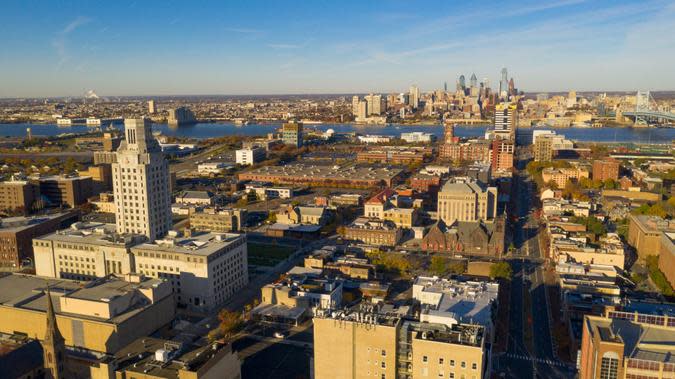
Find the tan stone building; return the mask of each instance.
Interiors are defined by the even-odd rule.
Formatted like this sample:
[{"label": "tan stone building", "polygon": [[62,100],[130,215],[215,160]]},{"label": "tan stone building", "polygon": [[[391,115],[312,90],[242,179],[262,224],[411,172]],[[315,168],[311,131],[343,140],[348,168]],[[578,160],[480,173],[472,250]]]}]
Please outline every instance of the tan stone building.
[{"label": "tan stone building", "polygon": [[233,232],[240,231],[246,223],[247,213],[246,209],[220,209],[216,207],[205,208],[202,212],[195,212],[190,215],[190,227],[200,231],[223,232]]},{"label": "tan stone building", "polygon": [[542,172],[542,178],[544,183],[554,182],[560,188],[564,188],[566,184],[569,180],[578,180],[582,178],[589,178],[589,172],[587,168],[581,167],[559,168],[545,168]]},{"label": "tan stone building", "polygon": [[675,232],[675,225],[672,225],[670,221],[653,216],[639,215],[629,215],[628,243],[634,247],[640,259],[644,259],[650,255],[658,255],[661,247],[661,236],[663,232]]},{"label": "tan stone building", "polygon": [[314,355],[315,379],[379,378],[468,378],[478,379],[483,378],[488,368],[488,360],[483,337],[484,327],[474,325],[458,324],[451,327],[440,324],[410,322],[403,319],[406,309],[395,309],[389,305],[372,305],[373,311],[346,311],[333,315],[326,312],[314,317]]},{"label": "tan stone building", "polygon": [[403,235],[402,229],[396,226],[391,221],[384,221],[376,219],[371,219],[364,217],[359,217],[351,224],[345,228],[345,238],[350,240],[359,241],[368,244],[375,245],[394,246],[398,244]]},{"label": "tan stone building", "polygon": [[658,268],[664,273],[666,278],[673,287],[675,287],[675,233],[667,232],[666,233],[662,233],[659,254]]},{"label": "tan stone building", "polygon": [[583,323],[583,332],[581,345],[579,379],[605,378],[610,379],[632,379],[647,378],[660,379],[673,378],[675,373],[675,363],[672,359],[672,343],[675,339],[675,321],[672,317],[615,311],[608,311],[604,317],[596,316],[585,316]]},{"label": "tan stone building", "polygon": [[89,166],[87,170],[78,171],[79,176],[92,178],[92,194],[96,194],[104,191],[108,191],[112,189],[112,169],[111,165],[107,164],[98,164],[100,165]]},{"label": "tan stone building", "polygon": [[170,286],[163,281],[136,276],[129,276],[122,278],[111,277],[94,282],[84,282],[60,279],[53,279],[21,274],[0,273],[0,333],[21,333],[42,339],[46,334],[47,293],[45,289],[49,287],[55,311],[58,328],[65,341],[65,346],[95,353],[114,353],[138,338],[147,336],[170,322],[174,317],[175,306]]},{"label": "tan stone building", "polygon": [[534,160],[537,161],[551,161],[553,157],[553,136],[543,135],[542,136],[538,136],[534,144],[533,152]]},{"label": "tan stone building", "polygon": [[457,221],[491,221],[496,217],[497,209],[497,187],[486,187],[475,181],[467,180],[465,181],[448,181],[442,188],[438,195],[438,218],[449,225]]}]

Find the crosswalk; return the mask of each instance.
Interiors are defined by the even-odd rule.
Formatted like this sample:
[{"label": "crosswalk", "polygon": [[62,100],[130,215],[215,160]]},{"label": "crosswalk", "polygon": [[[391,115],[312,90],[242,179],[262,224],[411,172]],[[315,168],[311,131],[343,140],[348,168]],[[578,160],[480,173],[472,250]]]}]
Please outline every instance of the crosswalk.
[{"label": "crosswalk", "polygon": [[532,357],[509,353],[503,355],[509,358],[531,361],[536,363],[540,363],[547,364],[553,366],[568,368],[570,367],[569,365],[561,362],[545,359]]}]

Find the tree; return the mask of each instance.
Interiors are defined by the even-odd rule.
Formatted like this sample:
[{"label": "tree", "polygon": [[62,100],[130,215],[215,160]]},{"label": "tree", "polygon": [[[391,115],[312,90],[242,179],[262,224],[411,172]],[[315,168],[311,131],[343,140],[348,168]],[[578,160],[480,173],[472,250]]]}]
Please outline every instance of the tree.
[{"label": "tree", "polygon": [[266,220],[267,222],[272,223],[276,223],[277,221],[277,214],[274,212],[269,212],[268,216]]},{"label": "tree", "polygon": [[439,276],[441,276],[447,273],[448,269],[447,262],[445,258],[439,255],[434,255],[431,259],[431,261],[430,268],[432,272]]},{"label": "tree", "polygon": [[490,265],[490,278],[493,279],[501,278],[502,279],[510,280],[512,276],[512,269],[511,265],[507,262],[498,262]]},{"label": "tree", "polygon": [[210,340],[214,340],[220,338],[224,338],[226,341],[231,339],[233,335],[237,333],[243,326],[243,321],[240,313],[236,312],[232,312],[225,309],[223,309],[218,313],[218,318],[220,322],[217,328],[209,332],[208,336]]},{"label": "tree", "polygon": [[617,188],[618,186],[617,182],[614,180],[610,178],[609,178],[605,180],[602,185],[603,189],[612,190]]}]

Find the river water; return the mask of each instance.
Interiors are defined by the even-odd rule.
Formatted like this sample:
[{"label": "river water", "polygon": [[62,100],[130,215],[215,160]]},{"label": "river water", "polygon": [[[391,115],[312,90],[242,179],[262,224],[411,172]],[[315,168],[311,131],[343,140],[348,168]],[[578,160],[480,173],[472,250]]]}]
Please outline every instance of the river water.
[{"label": "river water", "polygon": [[[675,129],[659,128],[640,128],[618,127],[592,128],[572,128],[556,129],[557,133],[565,135],[568,139],[581,142],[612,142],[625,143],[629,142],[642,143],[670,144],[675,137]],[[209,138],[230,135],[246,135],[250,136],[263,135],[274,132],[280,127],[282,123],[270,124],[255,124],[243,126],[238,126],[231,123],[199,123],[191,126],[171,127],[165,124],[153,124],[153,130],[168,136],[176,136],[194,138]],[[443,133],[443,125],[407,125],[365,126],[349,124],[321,124],[317,125],[305,125],[305,129],[316,129],[322,131],[332,129],[337,133],[343,133],[354,132],[362,134],[375,134],[397,136],[405,132],[426,132],[441,137]],[[0,136],[20,137],[26,135],[26,129],[31,128],[32,136],[54,136],[66,133],[84,133],[93,129],[83,125],[76,125],[64,127],[53,124],[0,124]],[[456,126],[455,135],[462,137],[475,137],[483,135],[488,126]],[[532,128],[521,128],[517,132],[522,136],[519,140],[526,140],[528,135],[531,137]]]}]

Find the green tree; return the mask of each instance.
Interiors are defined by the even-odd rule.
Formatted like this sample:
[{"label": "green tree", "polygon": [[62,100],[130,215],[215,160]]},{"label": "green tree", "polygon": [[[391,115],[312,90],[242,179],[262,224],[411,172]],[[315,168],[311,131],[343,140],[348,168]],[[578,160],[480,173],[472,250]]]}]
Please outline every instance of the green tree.
[{"label": "green tree", "polygon": [[233,336],[243,327],[243,321],[240,313],[236,312],[232,312],[222,308],[218,315],[219,323],[218,327],[210,332],[208,336],[211,341],[216,339],[223,338],[227,341],[230,341]]},{"label": "green tree", "polygon": [[431,261],[430,268],[433,273],[439,276],[442,276],[446,274],[448,270],[447,259],[439,255],[436,255],[432,256]]},{"label": "green tree", "polygon": [[617,188],[618,187],[618,183],[614,180],[610,178],[609,178],[605,180],[602,185],[603,189],[605,189],[612,190]]},{"label": "green tree", "polygon": [[512,276],[512,269],[511,265],[507,262],[501,262],[493,263],[490,267],[490,278],[493,279],[501,278],[502,279],[510,280]]}]

